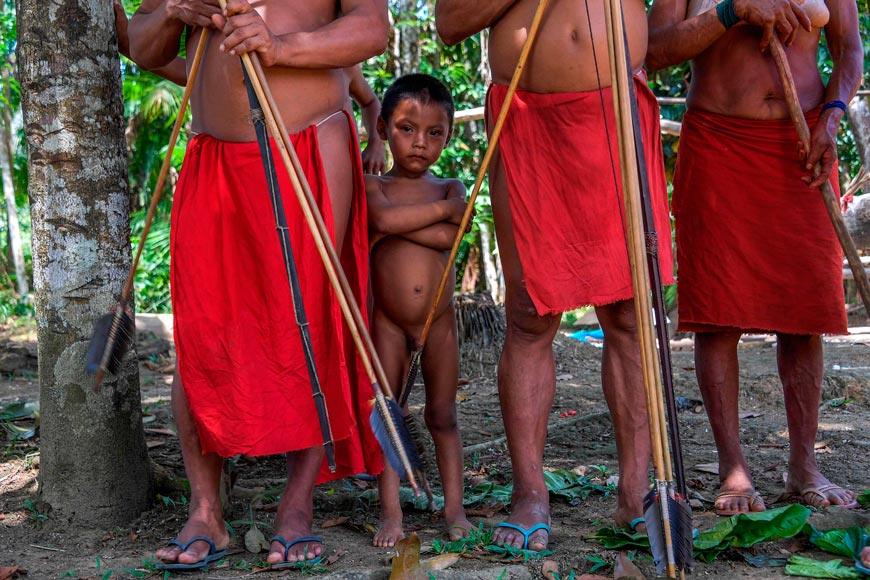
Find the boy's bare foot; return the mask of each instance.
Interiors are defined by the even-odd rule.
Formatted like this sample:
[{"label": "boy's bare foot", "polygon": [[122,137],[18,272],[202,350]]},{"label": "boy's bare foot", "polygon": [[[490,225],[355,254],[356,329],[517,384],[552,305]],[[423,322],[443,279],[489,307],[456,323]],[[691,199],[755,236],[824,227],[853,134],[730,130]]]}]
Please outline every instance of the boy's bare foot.
[{"label": "boy's bare foot", "polygon": [[474,526],[468,521],[463,511],[462,511],[455,517],[449,517],[445,515],[445,520],[450,541],[455,541],[469,537],[470,531]]},{"label": "boy's bare foot", "polygon": [[[546,494],[541,502],[538,494],[534,494],[524,498],[513,497],[512,502],[511,515],[505,523],[525,530],[529,530],[541,524],[549,525],[550,519],[548,500]],[[517,548],[541,551],[546,549],[549,541],[549,532],[545,529],[539,529],[526,535],[521,531],[512,527],[496,526],[493,535],[493,543],[497,545],[507,545]]]},{"label": "boy's bare foot", "polygon": [[860,555],[860,560],[863,566],[870,568],[870,546],[868,546],[863,548]]},{"label": "boy's bare foot", "polygon": [[[197,536],[209,537],[215,544],[216,552],[225,549],[229,542],[229,536],[225,525],[221,517],[216,518],[213,510],[205,509],[201,510],[191,510],[188,520],[175,539],[180,543],[185,545],[193,538]],[[197,541],[190,545],[187,551],[182,552],[181,548],[175,545],[167,546],[156,551],[155,555],[156,559],[164,563],[194,564],[201,561],[209,555],[209,546],[207,542]]]},{"label": "boy's bare foot", "polygon": [[393,547],[399,541],[405,538],[402,525],[402,519],[401,515],[397,518],[393,516],[386,516],[382,514],[380,520],[379,528],[373,539],[373,545],[377,547]]}]

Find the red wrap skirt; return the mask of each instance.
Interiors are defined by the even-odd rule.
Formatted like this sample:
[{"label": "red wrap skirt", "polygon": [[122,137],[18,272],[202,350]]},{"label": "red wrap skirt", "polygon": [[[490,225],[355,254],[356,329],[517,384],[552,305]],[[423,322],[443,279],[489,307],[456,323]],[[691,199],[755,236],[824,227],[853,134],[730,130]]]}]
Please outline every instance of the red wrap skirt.
[{"label": "red wrap skirt", "polygon": [[[175,195],[171,225],[171,281],[178,368],[203,450],[225,456],[274,454],[309,448],[323,443],[273,212],[257,142],[223,142],[207,135],[196,135],[189,144]],[[324,464],[318,482],[362,472],[376,473],[381,470],[381,453],[368,424],[372,391],[355,352],[336,299],[274,142],[272,148],[313,344],[314,359],[328,409],[336,450],[337,472],[331,475]],[[366,305],[368,265],[365,193],[359,152],[353,129],[347,153],[355,160],[355,188],[350,219],[341,256],[358,304]],[[323,217],[333,235],[332,209],[315,126],[291,137]]]},{"label": "red wrap skirt", "polygon": [[[797,156],[798,137],[790,120],[748,120],[699,111],[688,111],[683,118],[673,200],[677,239],[679,330],[691,331],[750,330],[796,334],[841,334],[847,332],[842,275],[842,253],[819,190],[810,188],[799,178],[807,174]],[[831,185],[839,192],[836,166],[831,175]],[[818,119],[818,110],[807,115],[811,125]]]},{"label": "red wrap skirt", "polygon": [[[634,297],[627,254],[625,222],[612,93],[610,88],[580,93],[536,93],[520,90],[516,92],[505,123],[499,146],[509,190],[509,202],[517,248],[527,289],[539,315],[557,313],[587,305],[604,305]],[[654,96],[643,81],[635,79],[646,160],[651,190],[654,220],[659,242],[659,260],[663,284],[673,283],[673,264],[667,194],[660,134],[659,109]],[[492,85],[487,98],[488,118],[494,123],[508,90],[505,85]]]}]

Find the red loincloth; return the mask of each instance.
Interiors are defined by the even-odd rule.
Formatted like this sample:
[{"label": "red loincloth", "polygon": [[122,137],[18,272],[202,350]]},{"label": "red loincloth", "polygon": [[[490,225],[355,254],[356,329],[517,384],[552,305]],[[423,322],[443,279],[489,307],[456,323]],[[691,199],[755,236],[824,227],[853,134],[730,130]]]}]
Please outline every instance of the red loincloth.
[{"label": "red loincloth", "polygon": [[[224,456],[277,454],[322,445],[323,441],[293,309],[291,294],[257,142],[223,142],[207,135],[196,135],[189,144],[174,200],[171,227],[171,282],[178,367],[203,450]],[[327,276],[274,142],[273,152],[311,335],[317,370],[329,412],[336,448],[337,473],[331,475],[324,464],[318,483],[362,472],[375,474],[381,470],[381,452],[368,424],[372,391],[360,363]],[[355,192],[341,259],[358,304],[366,304],[368,265],[365,190],[357,141],[353,130],[347,152],[355,161]],[[315,126],[291,137],[329,231],[333,231],[331,204]]]},{"label": "red loincloth", "polygon": [[[516,243],[527,289],[539,315],[561,312],[586,305],[604,305],[634,297],[627,253],[612,94],[610,87],[599,91],[543,94],[519,90],[515,95],[505,123],[499,147],[508,183],[510,206]],[[635,78],[656,229],[659,237],[659,261],[664,285],[673,283],[673,262],[666,186],[660,135],[659,110],[653,94],[641,80]],[[505,85],[492,85],[487,97],[488,119],[494,124],[507,91]],[[607,121],[602,122],[602,102]]]},{"label": "red loincloth", "polygon": [[[792,334],[842,334],[847,332],[842,275],[842,253],[819,191],[807,187],[799,178],[806,174],[797,157],[798,138],[790,120],[757,121],[729,117],[701,111],[688,111],[683,118],[673,200],[677,239],[679,327],[682,331],[754,330]],[[836,166],[830,179],[835,191],[839,191]],[[818,119],[817,111],[807,115],[811,126]]]}]

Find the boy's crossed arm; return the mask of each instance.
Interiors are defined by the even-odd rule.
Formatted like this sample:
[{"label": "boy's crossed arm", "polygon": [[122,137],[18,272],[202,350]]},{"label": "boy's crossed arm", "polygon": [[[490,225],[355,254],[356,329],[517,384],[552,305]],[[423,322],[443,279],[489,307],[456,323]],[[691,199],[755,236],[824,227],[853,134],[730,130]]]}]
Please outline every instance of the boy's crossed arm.
[{"label": "boy's crossed arm", "polygon": [[448,191],[445,199],[426,203],[396,204],[389,201],[384,193],[381,180],[374,176],[366,176],[366,185],[369,225],[375,237],[384,237],[390,235],[398,235],[416,243],[439,250],[451,249],[457,226],[460,223],[465,210],[465,187],[457,180],[453,180],[447,185]]},{"label": "boy's crossed arm", "polygon": [[[444,251],[452,249],[458,227],[462,220],[466,206],[466,189],[460,180],[451,180],[448,186],[447,198],[443,201],[453,202],[451,208],[456,212],[445,220],[416,230],[400,234],[403,238],[438,251]],[[471,224],[469,223],[468,230]]]}]

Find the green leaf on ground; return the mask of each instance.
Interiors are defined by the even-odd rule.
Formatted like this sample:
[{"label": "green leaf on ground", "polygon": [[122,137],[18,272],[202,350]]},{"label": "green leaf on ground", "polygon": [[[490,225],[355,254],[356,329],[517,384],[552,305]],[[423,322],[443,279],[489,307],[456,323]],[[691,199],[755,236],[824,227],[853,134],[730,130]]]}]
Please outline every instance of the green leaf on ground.
[{"label": "green leaf on ground", "polygon": [[870,534],[870,528],[864,529],[856,526],[845,529],[836,529],[822,532],[809,525],[809,538],[811,543],[817,547],[827,552],[837,555],[852,559],[858,559],[864,546],[865,537]]},{"label": "green leaf on ground", "polygon": [[865,577],[854,568],[854,566],[844,565],[841,560],[836,559],[825,562],[820,561],[809,558],[793,555],[785,569],[787,575],[817,578],[829,578],[837,580],[859,580]]},{"label": "green leaf on ground", "polygon": [[803,530],[811,512],[808,508],[797,504],[793,504],[785,507],[748,514],[740,514],[721,521],[709,530],[700,533],[694,542],[695,558],[708,563],[730,547],[741,548],[749,547],[760,542],[778,540],[795,536]]},{"label": "green leaf on ground", "polygon": [[613,527],[599,529],[594,535],[587,537],[587,539],[599,541],[606,549],[627,549],[634,548],[649,551],[650,547],[648,535],[641,533],[633,533],[625,529]]},{"label": "green leaf on ground", "polygon": [[870,490],[863,490],[858,494],[857,500],[860,505],[865,507],[870,506]]}]

